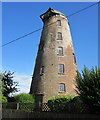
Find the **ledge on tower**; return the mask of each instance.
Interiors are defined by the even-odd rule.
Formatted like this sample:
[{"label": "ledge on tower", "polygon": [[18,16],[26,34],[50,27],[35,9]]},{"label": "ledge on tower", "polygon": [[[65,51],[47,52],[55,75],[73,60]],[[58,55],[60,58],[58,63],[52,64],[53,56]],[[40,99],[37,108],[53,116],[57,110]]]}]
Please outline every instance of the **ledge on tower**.
[{"label": "ledge on tower", "polygon": [[66,17],[64,14],[58,11],[51,8],[49,8],[46,12],[41,15],[40,16],[40,17],[42,20],[44,22],[52,16],[55,15],[61,15]]}]

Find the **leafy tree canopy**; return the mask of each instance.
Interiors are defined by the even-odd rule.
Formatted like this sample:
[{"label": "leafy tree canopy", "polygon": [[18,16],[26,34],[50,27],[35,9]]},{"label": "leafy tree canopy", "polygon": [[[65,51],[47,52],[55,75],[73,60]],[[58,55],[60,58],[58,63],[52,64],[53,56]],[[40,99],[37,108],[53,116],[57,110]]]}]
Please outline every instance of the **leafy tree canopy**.
[{"label": "leafy tree canopy", "polygon": [[100,70],[98,69],[96,68],[98,67],[92,68],[90,71],[88,68],[84,67],[84,71],[83,69],[82,74],[78,72],[77,71],[76,84],[76,88],[77,88],[76,90],[78,94],[80,97],[80,98],[89,109],[90,107],[91,112],[95,112],[99,113],[98,112],[100,113]]},{"label": "leafy tree canopy", "polygon": [[5,97],[9,97],[10,94],[14,95],[12,94],[19,91],[18,86],[18,82],[13,81],[14,73],[14,72],[7,71],[9,72],[6,71],[2,73],[0,73],[0,77],[3,85],[2,93]]},{"label": "leafy tree canopy", "polygon": [[16,102],[21,103],[34,103],[34,101],[35,101],[33,96],[30,94],[22,93],[15,96],[15,98]]}]

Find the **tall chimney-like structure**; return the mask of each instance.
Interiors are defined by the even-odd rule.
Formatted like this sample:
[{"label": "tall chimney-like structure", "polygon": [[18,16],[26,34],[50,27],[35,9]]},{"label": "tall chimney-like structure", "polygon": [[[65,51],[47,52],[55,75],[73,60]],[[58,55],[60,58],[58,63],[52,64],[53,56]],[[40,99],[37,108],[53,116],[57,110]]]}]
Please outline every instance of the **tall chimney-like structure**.
[{"label": "tall chimney-like structure", "polygon": [[60,12],[50,8],[45,13],[40,16],[44,24],[41,37],[40,43],[37,56],[36,61],[35,67],[30,90],[30,94],[32,94],[35,96],[36,100],[36,101],[43,102],[47,102],[48,100],[48,98],[59,95],[66,95],[68,94],[75,95],[75,85],[74,80],[76,76],[77,66],[75,54],[73,46],[72,41],[68,20],[64,14]]}]

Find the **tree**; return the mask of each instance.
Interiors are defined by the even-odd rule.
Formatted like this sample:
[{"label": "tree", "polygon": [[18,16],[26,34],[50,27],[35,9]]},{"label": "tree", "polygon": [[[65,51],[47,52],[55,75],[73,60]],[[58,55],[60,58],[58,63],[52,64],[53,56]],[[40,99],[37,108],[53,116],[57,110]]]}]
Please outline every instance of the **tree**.
[{"label": "tree", "polygon": [[16,101],[16,102],[21,103],[34,103],[34,101],[35,101],[33,96],[30,94],[24,93],[20,93],[22,94],[19,94],[14,97]]},{"label": "tree", "polygon": [[7,98],[4,96],[2,96],[2,98],[0,102],[5,103],[7,102]]},{"label": "tree", "polygon": [[9,72],[6,71],[2,73],[0,73],[1,81],[2,81],[4,85],[2,93],[4,96],[8,98],[10,94],[12,94],[19,91],[18,86],[18,82],[14,82],[13,80],[14,74],[14,72],[7,71]]},{"label": "tree", "polygon": [[22,110],[27,110],[31,111],[35,108],[34,104],[35,100],[33,96],[33,95],[25,93],[20,93],[22,94],[19,94],[14,97],[17,103],[19,103],[21,111]]},{"label": "tree", "polygon": [[100,70],[98,69],[97,68],[97,67],[91,69],[93,70],[90,70],[85,67],[84,66],[84,70],[83,70],[81,75],[78,71],[77,73],[76,82],[76,86],[77,90],[76,90],[78,94],[80,97],[80,98],[87,107],[89,108],[90,112],[93,112],[100,113]]},{"label": "tree", "polygon": [[6,92],[5,86],[4,88],[4,84],[1,78],[2,78],[0,75],[0,94],[2,94],[5,90]]},{"label": "tree", "polygon": [[6,91],[4,85],[3,81],[1,81],[2,80],[2,76],[0,76],[0,99],[0,103],[3,102],[7,102],[7,98],[1,94],[5,91]]}]

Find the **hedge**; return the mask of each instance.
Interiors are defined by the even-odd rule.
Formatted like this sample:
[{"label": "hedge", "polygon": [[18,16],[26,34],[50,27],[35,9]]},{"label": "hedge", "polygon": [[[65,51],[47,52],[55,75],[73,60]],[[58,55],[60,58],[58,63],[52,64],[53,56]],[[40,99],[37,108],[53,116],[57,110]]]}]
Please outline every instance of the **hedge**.
[{"label": "hedge", "polygon": [[63,112],[67,110],[66,108],[68,103],[70,104],[75,96],[67,95],[68,96],[62,95],[57,95],[59,96],[49,98],[48,101],[48,105],[51,111],[56,112]]}]

